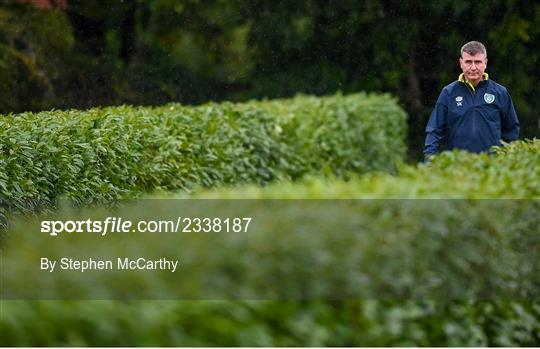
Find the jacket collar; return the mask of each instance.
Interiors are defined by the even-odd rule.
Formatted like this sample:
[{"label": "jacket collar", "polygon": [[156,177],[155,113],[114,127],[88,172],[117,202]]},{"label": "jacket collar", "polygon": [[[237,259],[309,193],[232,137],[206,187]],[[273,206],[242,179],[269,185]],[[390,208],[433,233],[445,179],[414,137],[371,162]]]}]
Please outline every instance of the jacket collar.
[{"label": "jacket collar", "polygon": [[[473,84],[467,80],[466,80],[464,75],[462,72],[459,76],[458,81],[459,81],[465,84],[474,92],[475,90],[475,88]],[[484,81],[489,80],[489,76],[487,73],[483,73],[483,79]]]}]

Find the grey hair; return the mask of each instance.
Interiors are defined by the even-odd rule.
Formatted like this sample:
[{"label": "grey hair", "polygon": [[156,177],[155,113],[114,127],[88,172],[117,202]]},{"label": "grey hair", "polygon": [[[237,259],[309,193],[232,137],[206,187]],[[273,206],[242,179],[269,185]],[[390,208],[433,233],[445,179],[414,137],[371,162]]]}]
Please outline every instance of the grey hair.
[{"label": "grey hair", "polygon": [[487,52],[485,47],[481,42],[477,41],[471,41],[462,46],[461,51],[461,56],[462,56],[464,52],[474,56],[475,55],[479,53],[484,54],[487,59]]}]

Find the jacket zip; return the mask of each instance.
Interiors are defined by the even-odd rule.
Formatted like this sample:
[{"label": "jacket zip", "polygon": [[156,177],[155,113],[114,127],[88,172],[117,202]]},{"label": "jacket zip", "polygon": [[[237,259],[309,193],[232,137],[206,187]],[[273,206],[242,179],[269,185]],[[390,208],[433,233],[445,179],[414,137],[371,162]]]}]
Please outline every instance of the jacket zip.
[{"label": "jacket zip", "polygon": [[476,134],[476,126],[475,109],[476,104],[475,100],[476,96],[476,91],[471,90],[471,88],[465,83],[463,83],[471,95],[473,100],[473,109],[472,116],[473,134]]}]

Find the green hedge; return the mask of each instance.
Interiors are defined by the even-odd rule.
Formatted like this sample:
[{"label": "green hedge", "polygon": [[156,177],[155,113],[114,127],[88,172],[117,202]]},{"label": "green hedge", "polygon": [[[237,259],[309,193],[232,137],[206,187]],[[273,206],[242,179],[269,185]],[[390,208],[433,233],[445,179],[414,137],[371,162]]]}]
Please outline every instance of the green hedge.
[{"label": "green hedge", "polygon": [[[33,219],[25,218],[23,223],[14,220],[5,240],[3,271],[4,295],[17,299],[117,299],[346,299],[350,298],[417,299],[529,299],[540,296],[540,202],[531,200],[327,200],[323,202],[308,200],[236,200],[232,201],[200,200],[175,201],[146,200],[115,209],[87,210],[80,213],[60,212]],[[247,231],[229,231],[222,225],[219,232],[196,232],[195,222],[190,226],[191,232],[147,233],[139,232],[111,233],[104,237],[88,233],[62,233],[55,238],[40,230],[40,221],[104,221],[108,217],[118,217],[132,222],[156,220],[177,221],[177,217],[250,217],[252,221]],[[112,271],[94,274],[67,272],[45,273],[38,268],[41,256],[57,261],[67,256],[76,260],[99,259],[116,261],[117,257],[157,259],[165,257],[182,262],[177,273],[123,271],[117,275]],[[35,286],[28,289],[28,279]]]},{"label": "green hedge", "polygon": [[[251,285],[313,291],[339,286],[345,280],[362,282],[355,263],[375,270],[373,282],[360,286],[369,287],[386,284],[389,289],[419,292],[430,287],[438,277],[461,289],[470,300],[402,300],[269,301],[253,302],[212,301],[198,302],[177,301],[126,302],[5,302],[4,308],[6,315],[0,324],[7,345],[194,345],[380,346],[418,345],[423,346],[538,346],[540,342],[540,304],[537,299],[539,266],[538,215],[519,207],[538,207],[539,192],[537,180],[540,140],[514,143],[502,149],[494,156],[452,152],[442,154],[429,165],[401,167],[401,177],[373,174],[347,182],[314,180],[307,183],[273,185],[262,189],[253,187],[200,193],[199,198],[300,198],[305,199],[367,197],[435,198],[452,193],[454,198],[493,198],[508,197],[514,200],[438,200],[426,207],[416,206],[417,199],[401,206],[395,199],[390,206],[381,201],[379,211],[358,211],[358,225],[367,231],[353,239],[341,240],[338,232],[313,235],[307,233],[298,235],[254,236],[244,241],[238,238],[218,249],[202,248],[195,250],[214,261],[222,257],[231,259],[224,266],[224,275],[251,275],[254,279],[234,284],[239,291]],[[241,258],[239,251],[251,257],[253,273],[234,273]],[[524,291],[522,297],[497,297],[496,287],[515,287]],[[298,269],[305,261],[316,270],[327,270],[318,278],[305,278],[309,271]],[[315,268],[317,260],[339,268]],[[276,215],[267,217],[268,222],[281,222]],[[470,280],[471,272],[485,277]],[[397,194],[388,196],[385,185]],[[426,215],[417,214],[414,207],[419,207]],[[482,289],[489,293],[482,302]],[[177,250],[184,247],[180,244],[169,248]],[[498,205],[507,205],[504,210],[497,209]]]},{"label": "green hedge", "polygon": [[[24,274],[30,276],[44,290],[55,290],[54,283],[84,285],[83,289],[106,290],[102,297],[131,292],[123,285],[136,283],[137,275],[100,283],[68,274],[61,276],[50,285],[33,266],[33,259],[43,249],[53,258],[61,258],[66,251],[72,251],[73,258],[88,258],[88,252],[99,251],[101,256],[135,255],[143,250],[158,256],[180,256],[189,273],[182,273],[180,280],[152,274],[143,280],[148,285],[160,284],[160,297],[230,299],[232,281],[227,277],[233,275],[238,293],[250,298],[320,299],[385,296],[391,299],[420,299],[504,297],[532,298],[539,295],[540,259],[538,183],[528,183],[538,170],[538,141],[514,143],[495,156],[455,153],[443,154],[428,167],[403,168],[404,177],[379,176],[379,181],[387,180],[390,187],[402,179],[402,186],[416,195],[414,200],[389,200],[375,191],[369,192],[365,181],[372,181],[374,175],[347,182],[326,183],[326,187],[297,184],[274,185],[269,187],[214,191],[200,198],[303,199],[278,201],[270,200],[221,202],[212,200],[186,200],[173,201],[147,200],[116,210],[88,210],[82,213],[60,212],[41,219],[66,221],[103,220],[108,216],[116,215],[135,222],[139,220],[176,220],[177,216],[188,217],[252,217],[254,229],[245,234],[142,234],[130,239],[121,235],[97,239],[93,236],[61,237],[54,239],[39,233],[39,222],[26,219],[23,225],[13,223],[12,239],[3,255],[7,261],[21,259],[19,249],[29,251],[17,265]],[[496,168],[508,169],[511,165],[519,164],[506,191],[500,191],[508,181],[493,182],[489,189],[513,199],[471,200],[481,194],[470,183],[483,183],[476,179],[480,172],[492,173],[495,179],[502,175]],[[463,200],[440,199],[441,193],[432,191],[456,181],[472,193]],[[5,274],[4,281],[25,291],[25,282],[15,274]],[[355,196],[380,200],[348,201],[327,200],[321,203],[311,199],[345,199]],[[194,286],[203,291],[193,294],[189,293]],[[419,200],[425,191],[429,200]],[[223,274],[226,281],[214,283]],[[510,195],[513,187],[519,195]],[[448,158],[459,159],[449,164]],[[87,297],[85,292],[74,297]],[[205,288],[212,285],[210,292]]]},{"label": "green hedge", "polygon": [[251,102],[242,104],[211,104],[195,107],[173,105],[151,108],[121,106],[83,111],[55,111],[4,116],[0,117],[0,201],[19,210],[31,210],[41,205],[53,203],[60,196],[83,202],[119,199],[157,190],[188,190],[197,186],[210,187],[243,183],[265,184],[275,180],[296,180],[308,174],[330,174],[345,177],[352,173],[362,173],[373,170],[392,171],[405,154],[406,115],[389,96],[357,94],[347,96],[337,95],[329,97],[298,97],[290,100]]},{"label": "green hedge", "polygon": [[256,199],[309,198],[313,199],[352,198],[400,198],[413,199],[417,198],[494,199],[536,199],[540,197],[540,139],[533,139],[514,142],[503,147],[495,148],[495,155],[475,154],[456,150],[439,154],[431,163],[412,166],[403,164],[399,166],[397,176],[381,173],[370,173],[356,177],[346,182],[333,179],[311,178],[299,183],[282,183],[265,187],[248,186],[238,189],[225,189],[197,192],[194,197],[207,198],[247,198]]},{"label": "green hedge", "polygon": [[0,344],[7,346],[466,346],[537,347],[540,343],[540,304],[536,302],[497,301],[471,302],[438,302],[430,301],[400,302],[367,300],[363,301],[306,301],[302,302],[268,301],[233,302],[227,301],[140,301],[124,302],[102,301],[68,302],[55,301],[3,302],[3,316],[0,320]]}]

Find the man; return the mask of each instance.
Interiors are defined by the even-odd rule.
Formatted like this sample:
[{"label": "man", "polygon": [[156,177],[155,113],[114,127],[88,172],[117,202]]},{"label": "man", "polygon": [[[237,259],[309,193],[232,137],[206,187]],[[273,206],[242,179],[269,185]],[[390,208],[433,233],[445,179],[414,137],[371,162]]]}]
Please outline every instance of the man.
[{"label": "man", "polygon": [[508,142],[516,140],[519,134],[519,122],[510,96],[505,87],[490,79],[485,70],[487,66],[487,54],[483,43],[472,41],[465,44],[461,49],[460,66],[463,72],[457,80],[444,87],[439,96],[426,128],[426,136],[424,154],[426,160],[439,151],[441,141],[445,140],[447,144],[447,149],[462,149],[476,153],[488,151],[492,146],[501,146],[501,140]]}]

